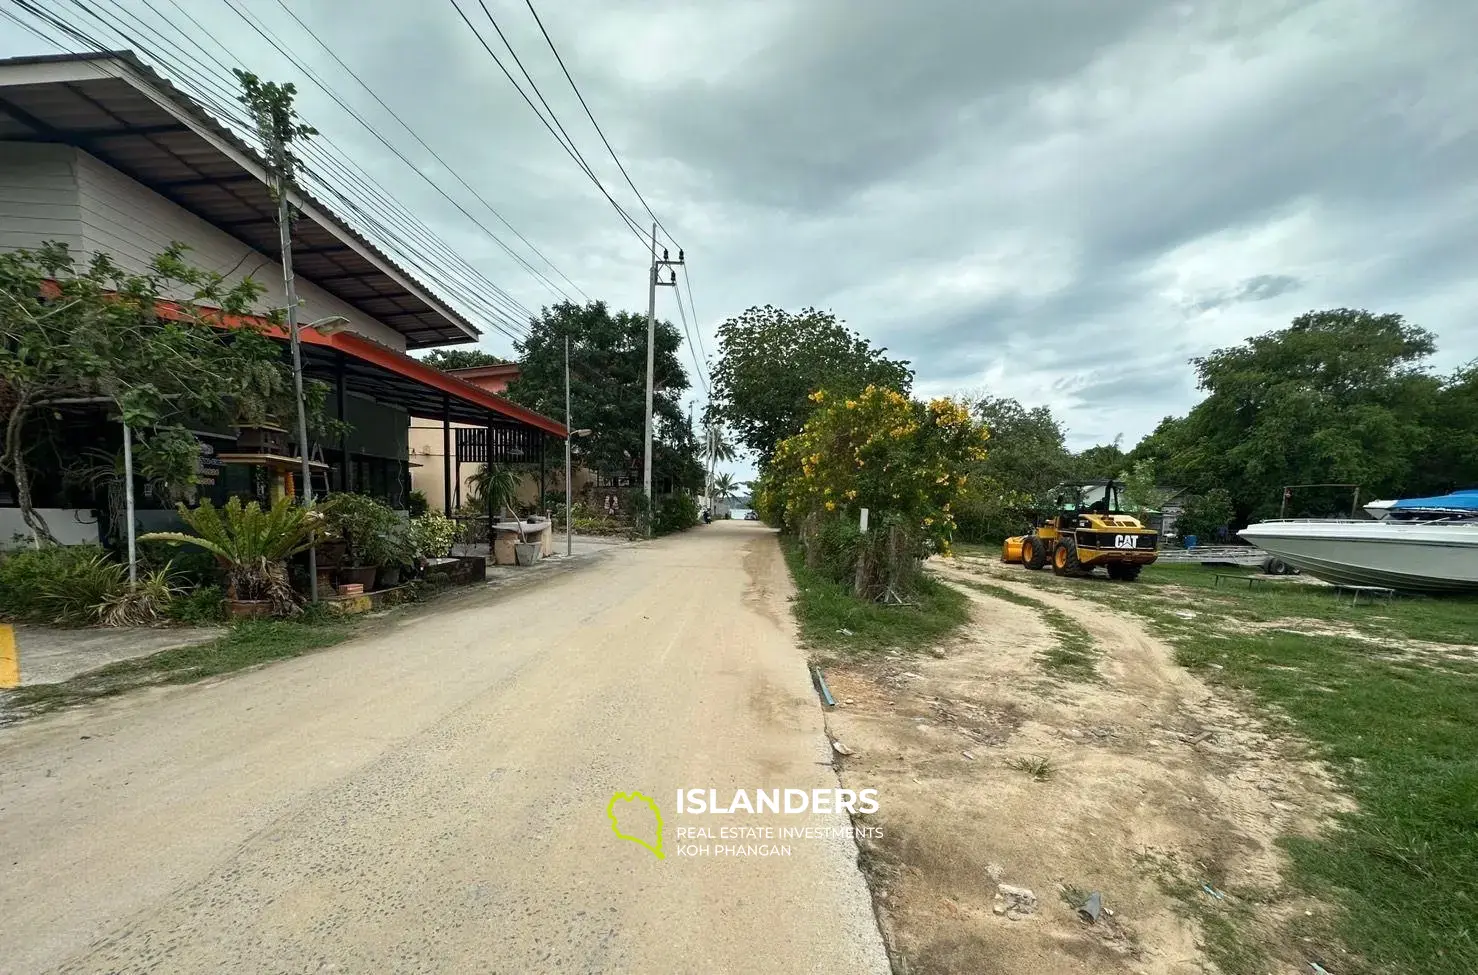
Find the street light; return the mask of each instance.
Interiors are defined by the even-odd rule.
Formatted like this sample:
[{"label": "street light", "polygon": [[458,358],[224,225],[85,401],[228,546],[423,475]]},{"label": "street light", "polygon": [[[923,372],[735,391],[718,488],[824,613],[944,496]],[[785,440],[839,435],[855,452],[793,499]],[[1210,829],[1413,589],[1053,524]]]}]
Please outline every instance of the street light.
[{"label": "street light", "polygon": [[577,436],[581,437],[588,436],[593,432],[589,429],[570,430],[567,427],[566,450],[566,487],[565,496],[566,518],[566,557],[572,556],[572,455],[571,445],[573,438]]}]

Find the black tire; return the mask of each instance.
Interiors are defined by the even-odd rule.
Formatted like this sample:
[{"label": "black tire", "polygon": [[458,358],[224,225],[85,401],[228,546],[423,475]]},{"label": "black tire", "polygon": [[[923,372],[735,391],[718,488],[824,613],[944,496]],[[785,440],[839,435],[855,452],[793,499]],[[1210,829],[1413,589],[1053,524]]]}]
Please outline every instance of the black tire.
[{"label": "black tire", "polygon": [[1289,567],[1279,558],[1271,556],[1264,560],[1263,567],[1264,574],[1273,575],[1285,575],[1290,574]]},{"label": "black tire", "polygon": [[1082,569],[1074,538],[1065,536],[1058,539],[1053,558],[1053,568],[1054,574],[1062,576],[1079,574]]},{"label": "black tire", "polygon": [[1142,570],[1142,566],[1134,563],[1110,563],[1107,567],[1109,578],[1120,581],[1136,581]]},{"label": "black tire", "polygon": [[1046,556],[1042,543],[1034,536],[1028,536],[1023,539],[1022,548],[1022,565],[1028,569],[1039,570],[1046,564]]}]

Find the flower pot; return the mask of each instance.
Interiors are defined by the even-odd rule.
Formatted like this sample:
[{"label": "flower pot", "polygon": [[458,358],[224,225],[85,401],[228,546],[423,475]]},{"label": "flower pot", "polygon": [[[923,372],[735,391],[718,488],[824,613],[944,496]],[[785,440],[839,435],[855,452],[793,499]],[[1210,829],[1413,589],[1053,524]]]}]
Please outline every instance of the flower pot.
[{"label": "flower pot", "polygon": [[374,584],[378,570],[376,566],[365,566],[361,567],[345,567],[340,569],[338,575],[339,584],[358,584],[363,586],[365,591],[373,589]]},{"label": "flower pot", "polygon": [[227,603],[228,615],[234,619],[260,619],[271,618],[274,614],[272,602],[267,600],[241,600],[229,599]]},{"label": "flower pot", "polygon": [[539,543],[525,542],[517,542],[514,546],[516,564],[520,566],[532,566],[538,559],[540,548]]},{"label": "flower pot", "polygon": [[377,588],[382,589],[392,588],[400,584],[401,570],[400,566],[384,566],[379,568],[377,576]]}]

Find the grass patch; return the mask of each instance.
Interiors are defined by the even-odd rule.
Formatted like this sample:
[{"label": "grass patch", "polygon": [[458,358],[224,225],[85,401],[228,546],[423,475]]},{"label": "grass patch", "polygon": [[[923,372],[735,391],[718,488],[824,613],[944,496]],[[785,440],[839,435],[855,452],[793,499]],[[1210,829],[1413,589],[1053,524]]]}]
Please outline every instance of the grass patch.
[{"label": "grass patch", "polygon": [[964,580],[963,584],[997,598],[1030,608],[1039,615],[1053,635],[1054,641],[1052,646],[1037,655],[1045,670],[1056,676],[1077,681],[1094,681],[1099,679],[1095,665],[1097,653],[1092,637],[1083,626],[1066,614],[1037,600],[1001,586]]},{"label": "grass patch", "polygon": [[1026,774],[1038,782],[1045,782],[1055,776],[1057,769],[1051,759],[1044,756],[1024,756],[1010,759],[1006,764],[1008,768]]},{"label": "grass patch", "polygon": [[5,704],[13,716],[32,716],[120,694],[138,687],[187,683],[273,661],[294,657],[343,642],[357,631],[356,621],[317,614],[300,620],[243,621],[232,626],[227,633],[208,643],[166,650],[149,656],[112,663],[63,682],[22,687],[8,692]]},{"label": "grass patch", "polygon": [[[1311,920],[1290,934],[1309,937],[1315,945],[1337,941],[1338,964],[1325,966],[1344,975],[1420,972],[1426,975],[1472,975],[1478,968],[1478,663],[1404,655],[1401,641],[1459,644],[1478,643],[1478,601],[1470,597],[1408,598],[1357,607],[1336,600],[1332,589],[1290,582],[1254,587],[1214,586],[1214,572],[1201,566],[1148,567],[1139,586],[1021,574],[1024,583],[1063,590],[1141,615],[1176,648],[1178,661],[1212,682],[1248,692],[1269,707],[1269,721],[1290,726],[1329,762],[1359,806],[1320,839],[1285,838],[1293,888],[1339,907],[1333,920]],[[1265,955],[1255,910],[1209,904],[1189,883],[1182,898],[1200,918],[1209,954],[1228,972],[1262,972]],[[1274,630],[1238,631],[1235,622],[1326,621],[1365,639]]]},{"label": "grass patch", "polygon": [[921,579],[910,605],[885,605],[856,598],[849,587],[835,582],[807,567],[797,541],[783,536],[780,541],[797,590],[793,605],[803,642],[810,648],[824,655],[845,655],[877,652],[892,649],[911,651],[931,650],[969,620],[969,600],[963,593],[927,577]]}]

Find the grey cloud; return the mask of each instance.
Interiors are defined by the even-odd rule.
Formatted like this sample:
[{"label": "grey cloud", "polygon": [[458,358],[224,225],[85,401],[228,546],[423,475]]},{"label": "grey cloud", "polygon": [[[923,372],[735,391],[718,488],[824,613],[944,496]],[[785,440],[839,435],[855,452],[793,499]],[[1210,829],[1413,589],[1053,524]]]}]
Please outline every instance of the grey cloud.
[{"label": "grey cloud", "polygon": [[[1359,305],[1399,312],[1436,332],[1455,359],[1478,356],[1478,322],[1458,318],[1477,257],[1478,72],[1465,40],[1478,34],[1478,5],[1439,0],[1386,4],[1357,0],[1252,0],[1236,4],[1165,4],[1147,0],[940,0],[902,5],[881,0],[767,0],[766,4],[697,5],[697,0],[657,0],[637,6],[572,0],[537,5],[595,113],[646,197],[688,250],[704,340],[712,353],[715,324],[753,304],[830,307],[868,337],[914,363],[920,387],[942,391],[994,383],[992,392],[1049,403],[1064,416],[1077,445],[1123,433],[1130,444],[1168,413],[1186,410],[1197,398],[1187,357],[1281,325],[1308,307]],[[304,0],[293,7],[505,215],[588,293],[624,308],[645,310],[644,255],[601,196],[557,146],[447,5],[365,0],[350,17],[339,0]],[[532,308],[552,299],[545,289],[299,76],[304,112],[472,263]],[[593,133],[520,2],[489,5],[606,186],[646,221]],[[425,155],[268,2],[250,7],[416,161]],[[246,33],[234,15],[204,4],[197,14],[270,78],[293,79],[295,68]],[[36,47],[0,22],[0,53],[29,53]],[[452,181],[447,189],[514,246],[523,248]],[[1258,234],[1293,213],[1304,217],[1286,240]],[[1102,363],[1117,350],[1136,367],[1120,374]],[[659,310],[676,319],[671,292],[661,293]],[[1213,241],[1215,260],[1184,256]]]},{"label": "grey cloud", "polygon": [[1292,275],[1264,274],[1247,279],[1236,287],[1213,295],[1208,295],[1190,303],[1189,308],[1195,312],[1204,312],[1240,303],[1270,300],[1298,289],[1304,283]]}]

